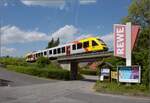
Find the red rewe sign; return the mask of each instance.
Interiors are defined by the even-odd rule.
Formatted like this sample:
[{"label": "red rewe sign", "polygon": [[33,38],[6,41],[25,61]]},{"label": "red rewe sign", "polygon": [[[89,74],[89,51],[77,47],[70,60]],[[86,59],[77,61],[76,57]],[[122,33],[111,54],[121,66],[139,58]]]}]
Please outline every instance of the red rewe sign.
[{"label": "red rewe sign", "polygon": [[126,57],[125,52],[126,54],[126,25],[116,24],[114,26],[114,55],[120,57],[125,58]]}]

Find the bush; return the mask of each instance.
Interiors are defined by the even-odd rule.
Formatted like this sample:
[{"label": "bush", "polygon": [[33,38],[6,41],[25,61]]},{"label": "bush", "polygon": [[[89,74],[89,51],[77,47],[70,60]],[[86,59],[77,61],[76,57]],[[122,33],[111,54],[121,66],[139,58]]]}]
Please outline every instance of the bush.
[{"label": "bush", "polygon": [[81,69],[80,72],[81,74],[92,75],[97,75],[97,71],[95,71],[88,69]]},{"label": "bush", "polygon": [[43,69],[28,67],[21,66],[7,65],[7,69],[10,70],[18,72],[27,74],[41,77],[50,78],[61,79],[66,80],[70,80],[70,72],[68,70],[58,69]]},{"label": "bush", "polygon": [[50,64],[50,60],[47,58],[45,57],[41,57],[37,59],[39,60],[36,61],[38,67],[44,67],[49,64]]},{"label": "bush", "polygon": [[3,57],[4,58],[0,58],[0,63],[4,65],[22,65],[25,66],[29,64],[22,58],[15,58]]}]

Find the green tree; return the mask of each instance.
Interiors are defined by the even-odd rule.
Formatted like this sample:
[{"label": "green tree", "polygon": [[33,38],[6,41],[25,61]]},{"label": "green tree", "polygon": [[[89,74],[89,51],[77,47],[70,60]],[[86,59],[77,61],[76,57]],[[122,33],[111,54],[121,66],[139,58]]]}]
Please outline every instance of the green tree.
[{"label": "green tree", "polygon": [[60,41],[58,37],[55,43],[55,44],[57,47],[60,43]]},{"label": "green tree", "polygon": [[129,7],[128,10],[128,16],[127,16],[124,18],[123,18],[122,22],[125,23],[130,21],[131,22],[133,23],[131,24],[137,24],[143,27],[150,27],[150,0],[133,0],[133,1]]},{"label": "green tree", "polygon": [[52,48],[54,43],[54,39],[52,37],[51,41],[48,42],[48,46],[45,48]]},{"label": "green tree", "polygon": [[133,51],[132,60],[133,58],[133,64],[136,64],[141,65],[142,69],[142,83],[143,83],[148,87],[149,87],[148,85],[150,82],[150,72],[149,74],[150,69],[149,65],[150,61],[149,62],[150,58],[149,56],[150,52],[150,44],[149,46],[150,42],[150,0],[133,0],[133,1],[129,7],[128,12],[128,16],[124,17],[122,21],[124,23],[128,22],[132,22],[132,24],[137,24],[141,26],[141,32],[139,34],[135,47]]},{"label": "green tree", "polygon": [[58,37],[56,41],[54,41],[54,38],[52,38],[51,41],[48,42],[48,46],[45,48],[50,48],[58,46],[60,43],[60,41]]}]

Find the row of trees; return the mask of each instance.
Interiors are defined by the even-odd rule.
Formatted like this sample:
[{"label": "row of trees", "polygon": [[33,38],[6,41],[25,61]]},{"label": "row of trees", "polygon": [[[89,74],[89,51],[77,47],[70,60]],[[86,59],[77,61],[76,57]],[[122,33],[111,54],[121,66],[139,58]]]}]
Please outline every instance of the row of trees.
[{"label": "row of trees", "polygon": [[54,40],[54,38],[52,38],[51,41],[48,42],[48,47],[47,45],[46,49],[58,46],[60,43],[60,39],[58,37],[57,40]]}]

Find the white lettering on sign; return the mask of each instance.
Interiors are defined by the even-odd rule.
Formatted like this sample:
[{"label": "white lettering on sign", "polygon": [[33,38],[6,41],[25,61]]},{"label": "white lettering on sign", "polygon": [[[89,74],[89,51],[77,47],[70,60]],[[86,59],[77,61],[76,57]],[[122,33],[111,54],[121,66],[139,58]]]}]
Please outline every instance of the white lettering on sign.
[{"label": "white lettering on sign", "polygon": [[125,25],[115,25],[114,31],[115,37],[115,41],[114,39],[115,45],[114,46],[115,56],[125,57]]}]

